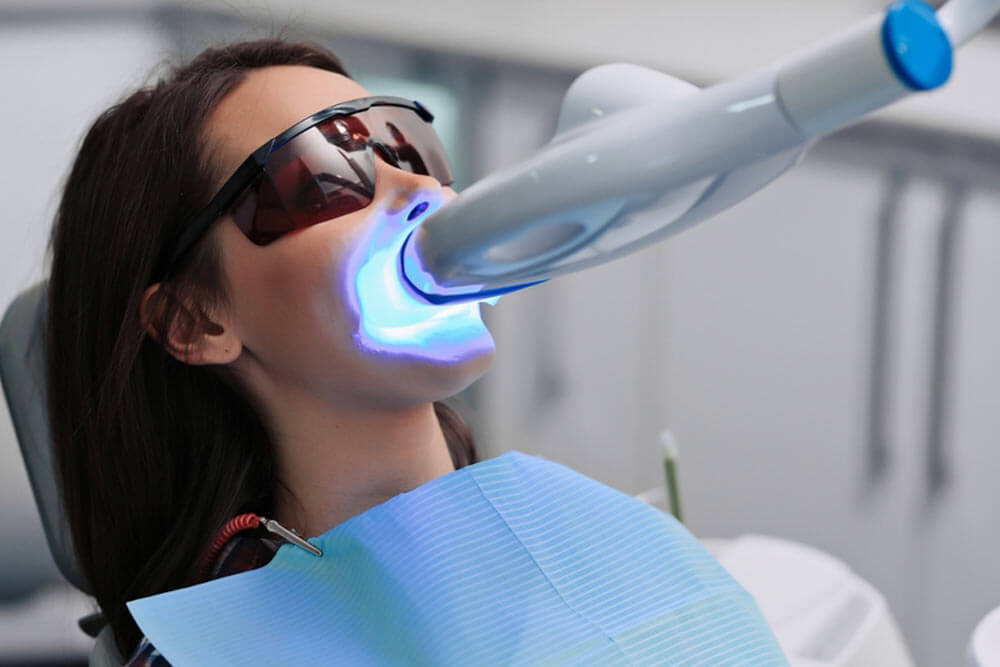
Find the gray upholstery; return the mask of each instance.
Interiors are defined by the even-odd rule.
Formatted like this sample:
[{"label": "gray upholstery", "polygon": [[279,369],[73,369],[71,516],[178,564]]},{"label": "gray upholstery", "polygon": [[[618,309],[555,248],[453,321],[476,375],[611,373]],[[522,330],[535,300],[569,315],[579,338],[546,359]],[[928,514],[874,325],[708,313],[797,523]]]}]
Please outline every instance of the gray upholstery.
[{"label": "gray upholstery", "polygon": [[[35,499],[38,506],[50,550],[60,571],[69,582],[86,593],[91,593],[78,569],[69,528],[64,515],[58,487],[48,419],[45,362],[45,329],[47,306],[47,282],[43,281],[21,293],[8,308],[0,325],[0,377]],[[97,667],[118,667],[124,663],[116,647],[110,627],[104,626],[98,635],[88,663]],[[91,625],[86,618],[81,620],[81,627]]]},{"label": "gray upholstery", "polygon": [[45,329],[47,298],[47,282],[42,282],[21,293],[8,308],[0,325],[0,376],[14,427],[51,552],[60,571],[73,585],[85,592],[90,592],[78,570],[69,529],[62,510],[54,465],[46,402],[47,398],[45,376]]}]

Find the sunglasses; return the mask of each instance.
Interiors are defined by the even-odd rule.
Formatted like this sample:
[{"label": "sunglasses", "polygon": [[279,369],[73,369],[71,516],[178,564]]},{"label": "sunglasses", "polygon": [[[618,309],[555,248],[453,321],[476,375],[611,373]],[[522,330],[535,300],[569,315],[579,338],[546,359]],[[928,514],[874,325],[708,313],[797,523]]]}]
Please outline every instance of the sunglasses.
[{"label": "sunglasses", "polygon": [[396,97],[378,96],[344,102],[320,111],[297,123],[254,151],[230,177],[204,210],[182,234],[156,275],[168,276],[183,257],[217,219],[230,210],[238,227],[256,245],[266,245],[291,232],[364,209],[373,201],[375,190],[375,152],[390,165],[411,173],[431,176],[444,185],[452,184],[453,178],[444,149],[432,125],[433,115],[417,102]]}]

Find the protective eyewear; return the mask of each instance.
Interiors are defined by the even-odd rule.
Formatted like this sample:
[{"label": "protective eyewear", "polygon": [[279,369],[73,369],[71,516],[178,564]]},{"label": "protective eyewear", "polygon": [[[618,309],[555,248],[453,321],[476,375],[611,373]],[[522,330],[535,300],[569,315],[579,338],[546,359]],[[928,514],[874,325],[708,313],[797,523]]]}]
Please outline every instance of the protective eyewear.
[{"label": "protective eyewear", "polygon": [[318,112],[292,126],[253,152],[226,182],[204,210],[181,236],[157,275],[166,276],[218,218],[232,210],[236,224],[254,244],[266,245],[288,233],[361,210],[373,201],[375,190],[375,152],[392,166],[415,174],[428,175],[448,186],[453,179],[444,149],[432,125],[433,115],[417,102],[396,97],[380,96],[344,102]]}]

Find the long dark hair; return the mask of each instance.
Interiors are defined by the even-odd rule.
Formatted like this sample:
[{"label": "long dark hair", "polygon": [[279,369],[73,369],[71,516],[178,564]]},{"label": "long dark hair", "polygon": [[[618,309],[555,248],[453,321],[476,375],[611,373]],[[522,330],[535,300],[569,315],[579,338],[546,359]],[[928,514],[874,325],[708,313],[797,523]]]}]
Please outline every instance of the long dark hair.
[{"label": "long dark hair", "polygon": [[[49,412],[63,499],[79,564],[125,656],[135,648],[141,636],[125,605],[126,601],[187,585],[215,535],[229,518],[244,511],[271,514],[277,481],[271,437],[246,394],[217,369],[181,364],[147,334],[139,315],[143,293],[169,245],[211,198],[214,169],[204,137],[203,122],[219,101],[256,68],[288,64],[305,65],[347,75],[334,54],[314,44],[263,40],[210,49],[104,112],[87,132],[67,181],[50,240],[52,255],[47,336]],[[161,326],[197,326],[182,304],[195,302],[207,307],[224,299],[218,250],[207,238],[195,248],[161,291]],[[471,433],[456,413],[442,403],[434,405],[456,469],[478,460]]]}]

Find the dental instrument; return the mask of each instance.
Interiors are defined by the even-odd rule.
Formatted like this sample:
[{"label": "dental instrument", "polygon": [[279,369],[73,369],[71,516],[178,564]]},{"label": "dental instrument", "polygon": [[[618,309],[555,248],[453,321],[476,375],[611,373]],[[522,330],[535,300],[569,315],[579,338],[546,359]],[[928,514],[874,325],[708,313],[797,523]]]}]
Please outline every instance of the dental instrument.
[{"label": "dental instrument", "polygon": [[605,65],[583,72],[566,93],[553,140],[524,162],[491,175],[469,187],[452,202],[426,218],[406,239],[399,254],[399,276],[417,297],[434,304],[483,300],[621,257],[681,231],[745,199],[797,164],[812,142],[914,92],[936,89],[949,80],[955,48],[967,41],[1000,12],[1000,0],[951,0],[936,12],[920,0],[899,0],[878,14],[810,50],[746,76],[703,89],[666,74],[630,64]]},{"label": "dental instrument", "polygon": [[677,472],[677,463],[679,456],[679,450],[676,439],[672,432],[664,429],[659,435],[659,440],[663,456],[666,488],[670,503],[670,512],[679,522],[684,523]]}]

